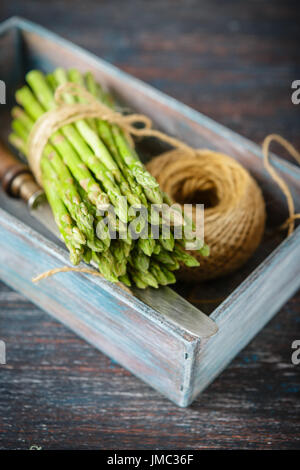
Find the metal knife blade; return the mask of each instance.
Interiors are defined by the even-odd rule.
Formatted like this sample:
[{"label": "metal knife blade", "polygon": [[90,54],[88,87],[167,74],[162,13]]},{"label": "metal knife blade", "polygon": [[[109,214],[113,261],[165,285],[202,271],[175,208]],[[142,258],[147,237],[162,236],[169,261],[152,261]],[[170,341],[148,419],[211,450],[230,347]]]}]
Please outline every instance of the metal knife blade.
[{"label": "metal knife blade", "polygon": [[50,206],[47,201],[46,198],[45,200],[41,202],[34,208],[29,208],[30,214],[34,217],[42,224],[53,234],[58,238],[61,240],[61,236],[58,228],[53,216]]}]

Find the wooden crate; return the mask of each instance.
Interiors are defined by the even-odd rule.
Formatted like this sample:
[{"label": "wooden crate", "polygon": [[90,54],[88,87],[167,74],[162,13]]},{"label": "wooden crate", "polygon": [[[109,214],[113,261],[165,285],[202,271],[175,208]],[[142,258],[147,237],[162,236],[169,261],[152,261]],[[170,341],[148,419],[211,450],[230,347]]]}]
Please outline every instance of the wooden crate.
[{"label": "wooden crate", "polygon": [[[31,216],[23,202],[9,198],[0,191],[0,276],[2,280],[69,327],[82,337],[181,406],[187,406],[226,366],[234,357],[272,317],[300,285],[300,227],[287,239],[282,236],[266,236],[254,257],[236,274],[208,283],[200,283],[196,286],[178,284],[175,289],[209,314],[212,321],[210,331],[202,327],[198,309],[171,289],[160,289],[150,296],[146,292],[135,296],[104,280],[83,274],[73,273],[58,275],[36,285],[31,282],[32,277],[48,269],[68,264],[68,255],[64,247]],[[76,67],[83,71],[90,70],[117,95],[124,104],[151,117],[156,126],[196,147],[206,147],[227,153],[245,165],[261,185],[267,205],[268,217],[268,233],[287,216],[286,202],[280,191],[263,168],[261,151],[259,147],[208,118],[123,72],[100,59],[38,26],[18,18],[13,18],[0,25],[0,79],[5,81],[7,89],[7,105],[0,105],[1,121],[0,137],[7,139],[10,123],[9,111],[14,102],[13,97],[15,89],[23,83],[25,72],[33,68],[40,68],[47,72],[57,66]],[[272,161],[291,189],[297,210],[300,211],[300,170],[275,156]],[[208,295],[215,299],[211,309],[200,299]]]}]

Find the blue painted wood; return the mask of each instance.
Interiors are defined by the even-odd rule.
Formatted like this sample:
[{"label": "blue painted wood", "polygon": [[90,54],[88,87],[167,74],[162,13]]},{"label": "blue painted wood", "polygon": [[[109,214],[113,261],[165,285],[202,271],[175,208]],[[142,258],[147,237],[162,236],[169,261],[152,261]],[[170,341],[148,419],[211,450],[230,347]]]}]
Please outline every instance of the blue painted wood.
[{"label": "blue painted wood", "polygon": [[232,294],[213,312],[211,316],[219,326],[219,333],[213,337],[209,339],[205,347],[200,349],[196,354],[194,360],[190,402],[213,381],[213,380],[265,325],[281,307],[299,288],[300,274],[300,226],[295,232],[278,247],[239,287],[236,291]]},{"label": "blue painted wood", "polygon": [[[0,276],[6,282],[67,325],[83,337],[181,406],[187,406],[221,371],[241,348],[250,341],[253,337],[300,285],[299,266],[300,229],[276,248],[245,280],[211,315],[219,327],[219,332],[209,340],[200,340],[132,296],[102,280],[83,275],[71,274],[55,277],[36,286],[31,283],[31,277],[44,270],[68,263],[65,250],[49,239],[39,234],[44,232],[39,226],[34,224],[18,201],[11,201],[0,193],[0,206],[6,210],[0,210]],[[205,146],[226,152],[241,161],[252,173],[260,183],[267,201],[271,198],[275,215],[286,213],[285,200],[263,168],[261,152],[258,146],[182,104],[51,33],[29,22],[15,18],[4,23],[0,28],[0,33],[14,49],[9,57],[10,65],[4,73],[14,88],[27,70],[35,65],[50,71],[55,65],[75,66],[83,70],[92,70],[100,80],[110,86],[123,102],[153,118],[157,126],[195,146]],[[297,210],[300,210],[300,172],[294,165],[286,163],[274,156],[274,163],[291,188]]]}]

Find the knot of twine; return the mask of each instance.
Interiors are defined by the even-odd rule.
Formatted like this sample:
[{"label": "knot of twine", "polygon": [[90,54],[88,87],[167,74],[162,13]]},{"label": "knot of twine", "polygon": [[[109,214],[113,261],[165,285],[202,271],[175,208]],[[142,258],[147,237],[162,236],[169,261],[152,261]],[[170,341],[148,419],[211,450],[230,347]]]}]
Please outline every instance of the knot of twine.
[{"label": "knot of twine", "polygon": [[[155,137],[171,145],[174,149],[155,158],[146,167],[157,179],[162,190],[169,194],[177,202],[194,202],[196,193],[210,192],[212,206],[205,209],[205,239],[211,250],[210,258],[201,258],[201,266],[197,269],[185,270],[185,276],[189,278],[208,279],[234,271],[248,259],[260,243],[264,231],[265,221],[265,207],[262,194],[256,182],[244,168],[232,158],[223,154],[209,150],[201,150],[195,149],[179,140],[153,128],[151,119],[141,114],[124,115],[110,108],[98,100],[84,88],[77,84],[69,82],[58,87],[55,93],[56,108],[43,114],[36,122],[30,134],[28,142],[28,159],[29,165],[38,183],[42,186],[40,162],[44,148],[51,136],[62,127],[82,119],[97,118],[119,126],[133,145],[132,136]],[[292,195],[287,185],[271,165],[269,159],[269,147],[272,140],[276,140],[287,149],[300,164],[300,155],[293,146],[280,136],[270,135],[263,142],[264,164],[287,198],[289,217],[283,227],[288,226],[288,234],[292,233],[295,221],[300,215],[295,213]],[[101,276],[97,271],[91,269],[64,267],[48,271],[35,278],[35,282],[60,272],[73,271],[83,272]],[[64,102],[65,92],[84,99],[87,103],[79,102],[71,105]],[[135,124],[143,124],[143,128],[137,128]]]}]

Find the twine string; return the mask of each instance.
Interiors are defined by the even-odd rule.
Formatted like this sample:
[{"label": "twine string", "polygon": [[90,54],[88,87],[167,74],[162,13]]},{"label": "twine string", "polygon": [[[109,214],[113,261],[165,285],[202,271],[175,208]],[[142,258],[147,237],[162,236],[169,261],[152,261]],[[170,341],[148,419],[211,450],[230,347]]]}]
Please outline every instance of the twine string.
[{"label": "twine string", "polygon": [[[97,277],[102,277],[100,278],[105,279],[103,275],[99,272],[95,270],[93,270],[89,268],[81,268],[65,266],[64,267],[51,269],[31,279],[35,283],[59,273],[66,272],[74,272],[85,273],[93,275]],[[131,294],[131,293],[130,289],[126,287],[123,283],[119,282],[115,283],[125,291]]]},{"label": "twine string", "polygon": [[288,237],[294,231],[295,225],[295,220],[300,218],[300,213],[295,213],[294,201],[292,196],[291,191],[287,184],[284,180],[270,163],[270,154],[269,150],[272,142],[275,141],[285,148],[290,155],[300,164],[300,154],[293,145],[281,136],[277,134],[270,134],[264,139],[263,143],[262,148],[264,159],[264,163],[265,167],[273,179],[277,184],[280,188],[285,196],[287,201],[289,216],[285,222],[281,225],[280,229],[286,229],[288,226]]}]

